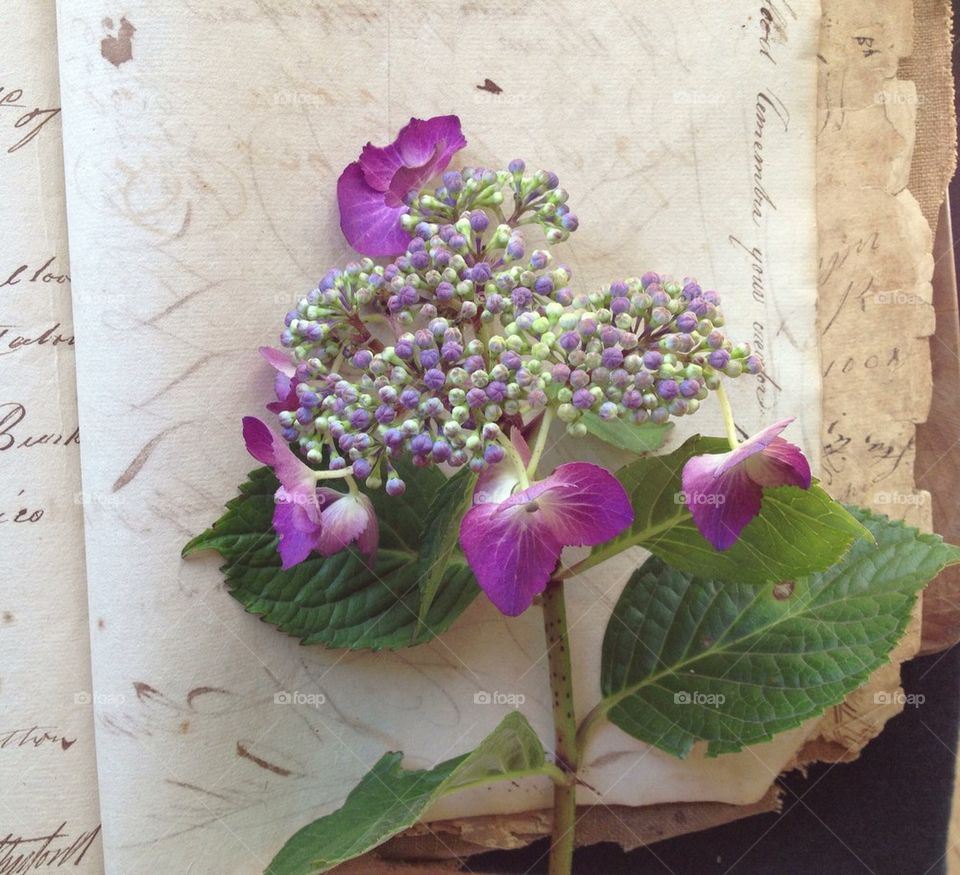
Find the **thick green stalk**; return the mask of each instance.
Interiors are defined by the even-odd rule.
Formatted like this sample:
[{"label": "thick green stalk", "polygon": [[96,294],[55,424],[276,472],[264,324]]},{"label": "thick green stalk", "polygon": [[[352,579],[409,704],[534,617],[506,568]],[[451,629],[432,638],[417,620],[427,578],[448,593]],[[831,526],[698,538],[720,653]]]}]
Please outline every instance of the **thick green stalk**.
[{"label": "thick green stalk", "polygon": [[575,777],[578,766],[577,729],[574,710],[571,666],[563,580],[551,579],[543,596],[543,609],[555,733],[555,759],[557,766],[567,774],[570,780],[564,784],[554,784],[554,812],[549,871],[550,875],[570,875],[572,868],[576,814],[576,786]]}]

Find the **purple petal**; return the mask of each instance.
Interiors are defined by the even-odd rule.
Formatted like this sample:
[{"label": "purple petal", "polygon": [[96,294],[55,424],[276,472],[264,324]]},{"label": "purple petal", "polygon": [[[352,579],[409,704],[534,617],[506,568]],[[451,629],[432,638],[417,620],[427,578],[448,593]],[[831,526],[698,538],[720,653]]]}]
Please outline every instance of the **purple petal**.
[{"label": "purple petal", "polygon": [[275,379],[275,392],[278,400],[265,405],[267,410],[278,415],[281,411],[296,411],[300,405],[299,398],[296,392],[296,381],[278,372]]},{"label": "purple petal", "polygon": [[282,568],[287,569],[305,560],[317,546],[320,529],[318,523],[312,520],[308,511],[303,505],[287,500],[281,488],[277,494],[272,526],[279,536],[278,551],[281,557]]},{"label": "purple petal", "polygon": [[387,192],[390,188],[390,184],[395,174],[404,164],[399,148],[395,142],[385,147],[376,147],[369,141],[362,151],[358,162],[365,182],[373,189],[380,192]]},{"label": "purple petal", "polygon": [[786,427],[795,420],[792,416],[765,428],[745,441],[736,449],[726,453],[712,455],[717,465],[717,475],[720,475],[739,465],[752,456],[765,450]]},{"label": "purple petal", "polygon": [[559,560],[563,547],[569,545],[593,545],[609,540],[631,524],[634,513],[623,487],[606,469],[596,465],[578,462],[560,466],[553,474],[499,503],[476,504],[464,517],[460,530],[460,543],[480,585],[500,611],[511,616],[522,613],[545,587]]},{"label": "purple petal", "polygon": [[291,500],[299,502],[307,506],[316,506],[315,480],[312,469],[296,457],[280,436],[274,433],[261,421],[253,417],[243,417],[243,434],[248,452],[261,463],[271,466],[285,491],[292,496]]},{"label": "purple petal", "polygon": [[360,551],[368,557],[368,562],[371,566],[375,565],[379,542],[379,528],[376,514],[371,503],[367,500],[368,521],[367,525],[358,537],[357,542]]},{"label": "purple petal", "polygon": [[776,437],[760,454],[755,455],[744,464],[750,478],[764,487],[791,485],[806,489],[810,489],[812,478],[809,463],[800,448],[780,437]]},{"label": "purple petal", "polygon": [[629,498],[619,481],[603,467],[585,462],[575,462],[560,466],[548,477],[531,485],[529,489],[515,494],[501,504],[501,511],[536,501],[538,522],[547,528],[560,543],[570,546],[588,546],[603,543],[619,534],[632,523],[634,514]]},{"label": "purple petal", "polygon": [[361,494],[353,495],[340,493],[327,489],[319,490],[325,501],[321,515],[322,529],[319,540],[319,551],[327,557],[339,551],[366,534],[365,542],[369,548],[372,536],[367,533],[372,524],[374,528],[373,538],[376,539],[376,518],[369,498]]},{"label": "purple petal", "polygon": [[401,199],[410,189],[419,189],[426,180],[444,170],[455,152],[467,145],[462,133],[459,118],[453,114],[424,120],[414,118],[401,130],[393,143],[385,147],[378,147],[369,142],[362,151],[359,161],[364,180],[372,189],[382,192],[391,191]]},{"label": "purple petal", "polygon": [[685,464],[682,475],[683,490],[688,508],[699,531],[717,550],[726,550],[736,541],[744,527],[759,513],[762,499],[762,487],[751,479],[744,467],[736,467],[718,475],[720,467],[716,462],[717,456],[726,454],[695,456]]},{"label": "purple petal", "polygon": [[272,466],[274,461],[274,435],[266,424],[254,417],[244,417],[242,421],[243,436],[247,450],[255,459],[263,464]]},{"label": "purple petal", "polygon": [[289,378],[294,376],[296,368],[288,353],[271,347],[261,346],[257,350],[263,358],[274,368],[280,373]]},{"label": "purple petal", "polygon": [[399,132],[396,142],[406,167],[424,166],[434,155],[439,146],[439,161],[443,165],[437,167],[435,172],[441,172],[455,153],[466,146],[466,140],[462,134],[460,118],[456,115],[435,116],[426,120],[414,118]]},{"label": "purple petal", "polygon": [[338,181],[337,191],[342,232],[350,245],[360,253],[374,257],[396,255],[404,252],[411,238],[400,226],[400,218],[408,209],[391,194],[374,190],[364,179],[359,162],[354,162],[346,167]]},{"label": "purple petal", "polygon": [[[507,499],[513,492],[519,483],[519,476],[513,460],[508,454],[501,462],[487,466],[482,472],[475,486],[473,497],[473,504],[498,503]],[[520,429],[515,427],[510,432],[511,443],[525,465],[529,464],[531,452]]]},{"label": "purple petal", "polygon": [[534,514],[519,505],[503,510],[501,505],[488,503],[474,506],[463,518],[460,529],[460,543],[481,587],[496,607],[507,616],[517,616],[527,609],[535,596],[543,591],[559,559],[563,546],[547,528],[537,524]]},{"label": "purple petal", "polygon": [[812,481],[809,464],[799,448],[778,436],[794,419],[788,418],[768,426],[730,452],[698,456],[691,459],[684,466],[682,480],[685,499],[697,527],[707,540],[718,550],[728,549],[737,539],[742,530],[760,511],[763,487],[790,485],[809,488]]}]

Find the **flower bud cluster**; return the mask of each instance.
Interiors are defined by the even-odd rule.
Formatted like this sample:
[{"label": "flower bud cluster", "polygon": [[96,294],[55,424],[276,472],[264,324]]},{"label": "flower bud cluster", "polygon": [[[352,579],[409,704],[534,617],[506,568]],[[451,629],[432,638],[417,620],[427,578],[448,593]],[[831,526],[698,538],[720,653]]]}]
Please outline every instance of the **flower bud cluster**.
[{"label": "flower bud cluster", "polygon": [[[316,464],[326,457],[331,470],[352,467],[353,474],[396,495],[405,488],[392,463],[407,453],[418,466],[440,463],[479,471],[504,459],[505,432],[548,405],[576,436],[585,433],[584,413],[641,424],[694,413],[722,378],[760,372],[762,365],[744,344],[733,345],[724,335],[718,295],[689,280],[678,281],[652,273],[581,294],[570,287],[570,269],[553,263],[547,248],[527,252],[520,224],[541,224],[550,243],[564,239],[577,225],[554,175],[542,172],[525,177],[523,162],[512,162],[508,171],[468,170],[446,172],[441,188],[409,198],[410,212],[402,221],[413,236],[406,253],[385,266],[366,259],[329,273],[288,315],[281,343],[291,350],[297,368],[292,391],[296,397],[279,412],[282,434]],[[504,187],[512,187],[515,212],[506,220],[502,211]]]}]

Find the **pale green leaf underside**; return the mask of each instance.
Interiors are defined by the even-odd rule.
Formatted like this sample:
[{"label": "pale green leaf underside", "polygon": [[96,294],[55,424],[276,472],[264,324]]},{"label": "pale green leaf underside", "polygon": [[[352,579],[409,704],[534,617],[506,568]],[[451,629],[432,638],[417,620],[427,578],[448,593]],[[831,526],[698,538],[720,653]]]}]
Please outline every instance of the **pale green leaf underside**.
[{"label": "pale green leaf underside", "polygon": [[646,454],[657,450],[662,446],[671,427],[671,424],[658,424],[650,422],[641,424],[630,423],[618,418],[604,420],[594,413],[586,411],[579,421],[584,424],[588,432],[608,444],[634,454]]},{"label": "pale green leaf underside", "polygon": [[351,792],[341,808],[303,828],[291,837],[266,869],[265,875],[309,875],[326,871],[379,845],[394,835],[415,824],[433,802],[450,793],[487,783],[549,773],[554,767],[547,763],[540,740],[520,712],[512,712],[474,751],[444,762],[429,770],[406,771],[401,767],[402,753],[385,754]]},{"label": "pale green leaf underside", "polygon": [[653,557],[635,572],[625,588],[608,625],[602,649],[602,706],[609,719],[629,734],[677,756],[685,756],[697,740],[707,741],[709,754],[735,751],[794,727],[839,702],[882,664],[904,631],[918,591],[946,565],[960,562],[960,549],[943,543],[941,539],[861,510],[850,510],[871,531],[877,543],[861,539],[835,567],[796,580],[792,585],[754,585],[696,578]]}]

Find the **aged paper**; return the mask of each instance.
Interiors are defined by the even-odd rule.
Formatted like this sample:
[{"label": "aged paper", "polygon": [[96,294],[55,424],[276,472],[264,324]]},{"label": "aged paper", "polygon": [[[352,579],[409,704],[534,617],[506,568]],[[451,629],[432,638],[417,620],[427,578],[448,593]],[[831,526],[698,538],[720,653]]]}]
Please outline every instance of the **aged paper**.
[{"label": "aged paper", "polygon": [[[542,632],[535,612],[509,623],[480,598],[442,640],[397,654],[346,653],[302,647],[241,610],[223,589],[215,557],[183,564],[180,546],[213,519],[251,463],[239,440],[239,416],[260,411],[272,380],[253,350],[275,339],[283,312],[328,269],[352,257],[337,228],[334,180],[368,138],[383,142],[412,115],[459,112],[470,144],[462,160],[482,164],[520,156],[556,171],[570,192],[582,225],[564,254],[580,287],[651,269],[698,276],[726,294],[734,333],[762,348],[769,376],[738,391],[738,422],[744,430],[802,410],[791,434],[816,458],[820,428],[815,299],[814,152],[818,3],[797,1],[762,16],[754,3],[651,2],[643,5],[558,3],[548,13],[525,4],[466,3],[452,16],[447,5],[261,2],[152,4],[136,0],[118,11],[99,0],[68,0],[59,10],[69,216],[79,331],[79,398],[87,432],[82,461],[86,490],[105,499],[86,506],[100,779],[108,871],[157,871],[180,859],[203,871],[257,872],[292,831],[336,804],[385,749],[403,749],[409,766],[427,766],[474,746],[517,701],[548,741],[550,722]],[[756,803],[809,732],[808,726],[736,756],[676,761],[609,728],[588,751],[589,781],[606,805],[686,801]],[[600,639],[611,607],[639,554],[569,586],[577,651],[577,704],[585,712],[596,701]],[[529,811],[547,803],[548,787],[534,782],[450,799],[433,817]],[[576,34],[576,47],[551,57],[556,35]]]},{"label": "aged paper", "polygon": [[[913,52],[913,7],[910,0],[836,1],[824,3],[821,48],[820,115],[818,137],[819,314],[823,371],[823,478],[832,495],[930,530],[931,497],[915,484],[915,426],[928,418],[932,388],[929,338],[935,326],[931,281],[933,265],[931,229],[917,200],[909,189],[919,102],[914,82],[897,77],[899,62]],[[919,605],[916,618],[888,664],[869,683],[827,714],[803,757],[850,759],[908,702],[899,685],[899,663],[916,653],[919,641]]]},{"label": "aged paper", "polygon": [[0,872],[23,872],[43,868],[95,873],[102,869],[84,567],[83,520],[70,281],[67,252],[54,0],[32,0],[7,16],[0,37],[0,558],[0,821]]}]

